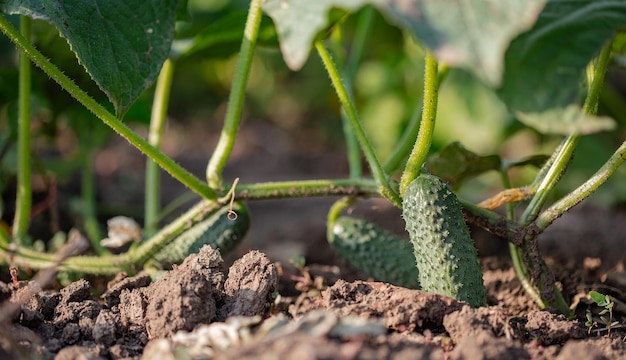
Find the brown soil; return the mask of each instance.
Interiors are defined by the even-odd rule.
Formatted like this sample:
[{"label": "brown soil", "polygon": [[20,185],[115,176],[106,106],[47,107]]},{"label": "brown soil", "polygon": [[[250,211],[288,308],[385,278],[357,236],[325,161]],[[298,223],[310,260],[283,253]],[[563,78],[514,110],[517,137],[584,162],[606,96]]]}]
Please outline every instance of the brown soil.
[{"label": "brown soil", "polygon": [[[542,249],[568,302],[574,304],[577,319],[572,320],[540,310],[524,292],[509,262],[505,242],[476,229],[472,231],[479,252],[488,294],[488,306],[474,309],[456,300],[433,294],[366,280],[335,257],[325,239],[325,214],[334,198],[251,202],[252,229],[243,245],[223,260],[218,252],[206,247],[155,281],[143,273],[130,277],[120,274],[98,295],[99,284],[83,279],[72,283],[59,291],[41,291],[35,282],[0,283],[0,318],[13,309],[9,321],[0,328],[0,359],[374,359],[617,359],[626,357],[625,331],[620,327],[626,314],[626,275],[624,271],[626,248],[626,214],[589,207],[577,209],[560,219],[541,236]],[[284,160],[261,161],[253,155],[238,158],[235,150],[234,164],[226,173],[235,173],[247,182],[284,179],[333,177],[346,169],[325,165],[336,164],[333,154],[320,154],[320,160],[294,155],[287,167]],[[403,225],[399,213],[385,202],[371,199],[362,201],[351,211],[363,216],[376,218],[376,222],[401,232]],[[610,295],[615,302],[613,318],[621,323],[610,332],[604,330],[599,315],[600,310],[587,296],[591,289]],[[305,256],[307,266],[295,266],[288,260],[296,254]],[[588,308],[598,324],[589,330],[584,324]],[[182,191],[174,184],[166,184],[169,200]],[[264,156],[264,148],[284,144],[276,140],[273,144],[265,144],[251,152]],[[129,196],[114,189],[111,198]],[[279,169],[295,169],[293,173],[279,173]]]}]

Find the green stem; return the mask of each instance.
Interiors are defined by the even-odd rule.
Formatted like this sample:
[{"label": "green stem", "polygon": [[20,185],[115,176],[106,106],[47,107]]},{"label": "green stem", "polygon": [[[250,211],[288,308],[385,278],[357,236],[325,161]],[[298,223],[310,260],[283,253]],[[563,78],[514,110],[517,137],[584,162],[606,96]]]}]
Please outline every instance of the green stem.
[{"label": "green stem", "polygon": [[572,135],[565,138],[561,144],[557,149],[557,153],[551,165],[547,170],[543,179],[538,185],[535,194],[519,220],[522,225],[528,225],[535,219],[544,205],[554,187],[566,169],[577,145],[581,136],[576,135]]},{"label": "green stem", "polygon": [[239,127],[245,94],[246,87],[249,75],[262,16],[262,12],[260,6],[262,0],[252,0],[250,6],[244,32],[244,36],[237,61],[236,67],[226,112],[223,129],[215,149],[208,163],[206,171],[207,182],[212,188],[219,189],[223,188],[222,172],[233,148]]},{"label": "green stem", "polygon": [[[14,241],[19,244],[24,244],[30,220],[30,215],[32,204],[30,150],[30,135],[31,113],[30,108],[31,104],[30,100],[31,92],[31,65],[29,60],[25,53],[21,51],[19,66],[19,87],[18,94],[19,98],[18,107],[18,171],[17,175],[18,187],[16,203],[16,210],[13,225],[13,233]],[[22,36],[26,39],[30,39],[31,27],[31,19],[26,16],[20,16],[20,28]]]},{"label": "green stem", "polygon": [[[174,63],[168,58],[164,63],[158,78],[156,86],[152,109],[148,139],[150,144],[159,150],[164,130],[164,127],[167,115],[168,104],[174,69]],[[158,226],[157,219],[161,208],[160,201],[160,168],[154,161],[148,159],[146,165],[146,171],[144,233],[151,234],[155,232]]]},{"label": "green stem", "polygon": [[626,142],[624,142],[609,159],[593,176],[580,186],[545,210],[535,221],[537,228],[541,231],[545,230],[551,223],[567,211],[588,197],[593,193],[612,176],[615,171],[623,164],[626,159]]},{"label": "green stem", "polygon": [[20,34],[4,16],[0,16],[0,30],[29,57],[32,62],[39,67],[73,97],[101,120],[143,153],[156,162],[165,170],[182,183],[204,198],[209,199],[216,199],[216,192],[205,183],[183,168],[170,158],[165,155],[129,128],[79,87],[69,78],[64,74]]},{"label": "green stem", "polygon": [[273,182],[238,185],[236,189],[236,198],[239,200],[248,200],[269,199],[302,197],[327,196],[339,195],[356,196],[369,196],[378,195],[378,186],[375,181],[368,179],[349,179],[327,180],[308,180],[277,182]]},{"label": "green stem", "polygon": [[327,49],[321,41],[316,41],[315,46],[318,53],[329,75],[338,96],[340,102],[352,126],[354,132],[372,172],[374,178],[381,194],[397,206],[401,207],[401,200],[397,193],[391,186],[388,181],[387,175],[382,168],[378,159],[362,126],[353,103],[350,98],[349,94],[341,79],[339,72],[332,59]]},{"label": "green stem", "polygon": [[[219,199],[219,201],[204,200],[200,202],[162,229],[156,234],[126,254],[110,256],[78,256],[67,259],[60,265],[60,270],[84,272],[94,274],[115,274],[121,271],[134,272],[157,252],[187,229],[206,218],[226,203],[229,199]],[[344,179],[342,180],[317,180],[262,183],[238,186],[236,196],[240,200],[266,199],[271,198],[340,195],[354,196],[365,195],[377,195],[377,186],[373,180],[365,179]],[[8,263],[35,269],[42,269],[47,268],[55,264],[57,257],[53,254],[40,253],[21,246],[10,244],[6,236],[0,236],[0,259]]]},{"label": "green stem", "polygon": [[[412,115],[406,128],[393,151],[383,167],[387,173],[392,173],[400,169],[412,150],[419,132],[420,124],[420,120],[422,116],[423,101],[423,97],[421,97]],[[444,64],[439,66],[438,77],[438,86],[439,88],[447,76],[449,72],[449,67]]]},{"label": "green stem", "polygon": [[[342,65],[344,69],[345,84],[352,100],[354,99],[354,93],[352,84],[359,64],[360,64],[371,28],[373,16],[373,8],[368,8],[363,11],[359,17],[351,50],[346,63]],[[358,178],[362,176],[361,155],[358,141],[345,111],[342,111],[342,126],[346,142],[346,146],[348,157],[350,178]]]},{"label": "green stem", "polygon": [[400,181],[400,195],[404,195],[410,183],[418,176],[432,144],[432,138],[434,130],[437,110],[438,90],[438,66],[437,61],[431,53],[427,52],[425,58],[423,108],[419,131],[416,141],[411,154],[408,159]]}]

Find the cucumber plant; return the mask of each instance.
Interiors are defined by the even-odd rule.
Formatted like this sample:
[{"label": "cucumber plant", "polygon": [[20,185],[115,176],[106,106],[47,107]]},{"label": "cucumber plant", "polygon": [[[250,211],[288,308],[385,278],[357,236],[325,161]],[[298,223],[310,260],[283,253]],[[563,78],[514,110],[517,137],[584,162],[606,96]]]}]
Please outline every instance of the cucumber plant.
[{"label": "cucumber plant", "polygon": [[[37,1],[0,0],[0,31],[19,49],[16,140],[18,190],[14,220],[10,231],[0,231],[0,260],[9,266],[37,269],[58,266],[60,270],[112,275],[119,271],[134,272],[153,262],[165,266],[231,230],[242,235],[247,227],[247,211],[243,202],[259,199],[310,196],[348,196],[351,202],[362,196],[380,196],[402,209],[416,254],[407,257],[405,245],[371,223],[333,215],[329,228],[349,223],[348,232],[329,232],[329,239],[339,253],[364,270],[371,265],[372,276],[409,285],[420,281],[427,290],[443,292],[479,306],[484,303],[480,272],[459,205],[467,219],[509,240],[514,267],[526,291],[543,307],[571,313],[538,249],[537,238],[554,220],[597,190],[623,164],[626,142],[619,146],[595,175],[548,206],[548,202],[583,136],[614,128],[615,122],[605,116],[597,116],[600,91],[611,59],[624,53],[626,5],[615,1],[577,2],[554,0],[471,2],[365,0],[343,1],[251,0],[246,14],[233,11],[186,39],[174,39],[187,28],[176,24],[186,21],[197,26],[187,13],[187,0],[150,0],[136,3],[119,0],[65,1],[42,7]],[[100,246],[94,213],[93,191],[84,192],[90,209],[88,233],[94,254],[62,258],[32,248],[28,230],[33,212],[31,190],[31,122],[32,64],[44,71],[46,81],[53,81],[85,109],[149,158],[146,175],[145,239],[125,253],[113,255]],[[236,185],[230,192],[223,173],[237,137],[257,41],[268,47],[278,46],[289,69],[300,70],[313,49],[317,52],[341,105],[350,174],[346,179],[287,181]],[[488,161],[477,165],[476,156],[444,157],[443,168],[429,164],[436,122],[439,84],[450,69],[466,69],[497,94],[512,115],[524,125],[563,140],[522,192],[511,188],[507,160]],[[418,43],[424,65],[423,94],[415,112],[383,163],[358,112],[354,80],[374,24],[372,17],[376,11]],[[214,151],[208,155],[204,180],[191,174],[160,149],[173,79],[183,60],[234,48],[239,48],[221,132]],[[505,194],[488,203],[490,208],[510,201],[529,200],[518,219],[509,203],[506,218],[459,197],[438,178],[451,182],[456,193],[465,177],[490,170],[501,172]],[[163,169],[201,198],[198,204],[159,229],[160,213],[158,171]],[[43,53],[32,41],[32,19],[42,19],[56,28],[83,67],[77,76],[69,77],[55,57]],[[155,82],[149,137],[145,139],[123,122],[132,104]],[[401,252],[403,258],[398,278],[386,260]],[[76,80],[87,73],[110,102],[98,98],[92,83]],[[226,209],[237,212],[242,223],[228,223],[223,217]],[[585,102],[579,105],[581,83],[586,83]],[[350,26],[355,13],[359,13],[354,31],[342,31]],[[348,54],[344,43],[350,34],[354,36]],[[360,168],[363,154],[371,177]],[[455,168],[466,169],[451,178],[445,177]],[[224,251],[235,237],[227,237]],[[380,252],[379,259],[364,255]],[[425,260],[438,258],[437,265]]]}]

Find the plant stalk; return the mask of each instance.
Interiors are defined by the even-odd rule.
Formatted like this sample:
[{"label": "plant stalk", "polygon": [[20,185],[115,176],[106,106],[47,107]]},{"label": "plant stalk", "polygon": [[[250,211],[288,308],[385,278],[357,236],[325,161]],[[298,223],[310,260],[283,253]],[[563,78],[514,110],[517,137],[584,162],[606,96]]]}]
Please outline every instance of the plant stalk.
[{"label": "plant stalk", "polygon": [[430,149],[436,119],[438,96],[438,64],[436,59],[428,50],[425,57],[424,78],[424,90],[422,116],[418,133],[417,138],[402,175],[400,182],[400,195],[404,195],[410,183],[417,177]]},{"label": "plant stalk", "polygon": [[[18,185],[15,216],[13,224],[12,234],[15,242],[18,244],[24,244],[26,237],[30,220],[30,216],[32,205],[30,149],[31,101],[31,65],[26,53],[20,51],[19,72],[18,109],[18,166],[17,179]],[[31,19],[26,16],[20,16],[20,32],[25,39],[30,39],[31,29]]]},{"label": "plant stalk", "polygon": [[246,87],[250,71],[262,16],[261,6],[261,0],[252,0],[250,6],[244,32],[244,36],[237,61],[231,90],[228,102],[223,128],[214,151],[208,163],[206,170],[206,178],[209,185],[215,189],[222,189],[224,186],[222,176],[222,172],[231,153],[234,145],[239,127],[244,100]]},{"label": "plant stalk", "polygon": [[[387,173],[392,173],[400,169],[404,165],[403,163],[410,154],[418,136],[420,125],[420,120],[422,116],[422,112],[424,101],[423,95],[419,100],[406,128],[392,152],[383,167]],[[444,64],[440,64],[438,72],[438,89],[449,73],[449,67]]]},{"label": "plant stalk", "polygon": [[[157,81],[153,103],[148,138],[148,142],[159,150],[164,130],[164,126],[166,121],[169,98],[174,70],[174,63],[168,58],[164,63]],[[160,198],[160,168],[157,163],[150,159],[147,159],[146,166],[146,172],[144,222],[144,234],[152,234],[158,229],[158,216],[161,209]]]},{"label": "plant stalk", "polygon": [[216,192],[205,183],[183,168],[170,158],[151,145],[128,127],[114,115],[107,110],[79,87],[53,64],[20,34],[4,16],[0,16],[0,28],[11,41],[39,67],[73,97],[111,128],[148,157],[152,159],[176,179],[205,199],[216,199]]}]

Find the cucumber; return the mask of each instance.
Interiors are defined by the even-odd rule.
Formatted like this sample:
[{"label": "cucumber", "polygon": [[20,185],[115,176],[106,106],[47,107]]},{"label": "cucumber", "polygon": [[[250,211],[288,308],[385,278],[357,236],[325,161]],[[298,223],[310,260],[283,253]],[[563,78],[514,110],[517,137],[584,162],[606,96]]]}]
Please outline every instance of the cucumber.
[{"label": "cucumber", "polygon": [[162,267],[169,267],[173,264],[180,264],[189,254],[198,253],[203,246],[208,245],[214,248],[218,248],[223,255],[228,253],[240,243],[250,226],[250,216],[247,207],[244,203],[235,202],[232,209],[238,216],[234,221],[228,218],[229,210],[228,206],[223,207],[206,219],[194,225],[179,236],[153,256],[153,260]]},{"label": "cucumber", "polygon": [[415,260],[411,252],[412,246],[410,242],[362,218],[347,216],[341,216],[331,225],[333,230],[329,232],[329,242],[338,256],[345,260],[348,264],[363,274],[374,279],[396,285],[419,290],[419,272],[415,264]]},{"label": "cucumber", "polygon": [[420,271],[420,283],[423,290],[448,296],[467,302],[473,307],[485,306],[486,293],[476,252],[461,210],[458,200],[445,181],[435,176],[427,174],[421,174],[408,187],[403,200],[403,215],[410,238],[414,248],[414,254],[417,265]]}]

